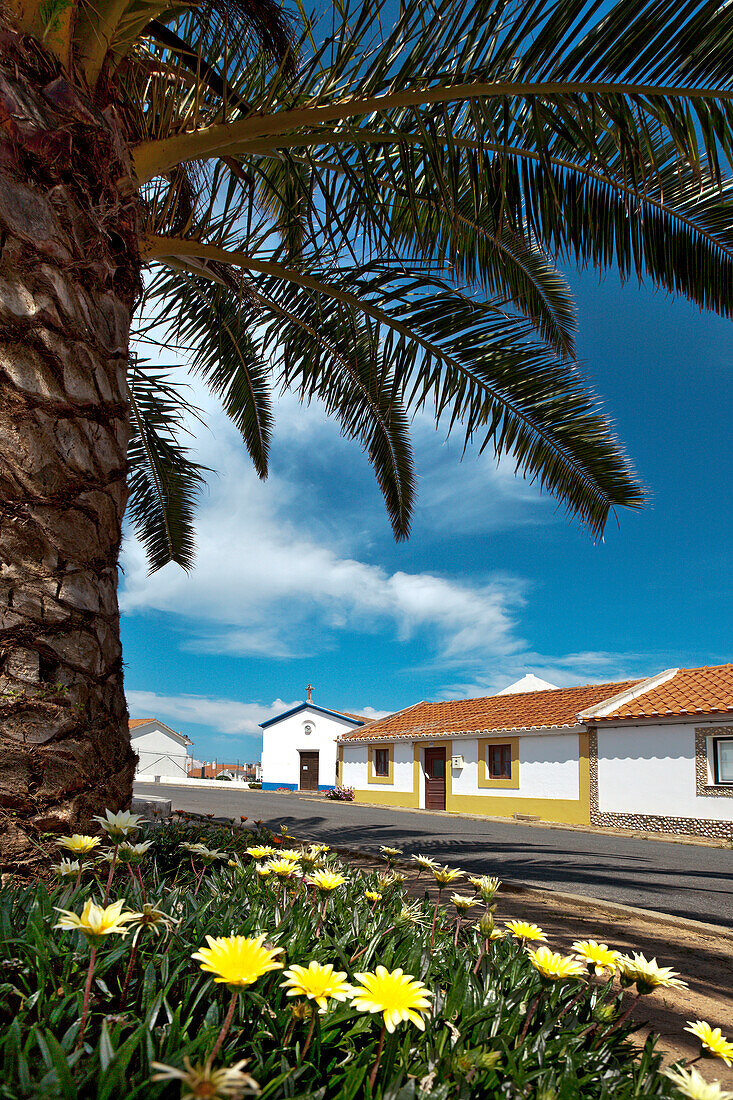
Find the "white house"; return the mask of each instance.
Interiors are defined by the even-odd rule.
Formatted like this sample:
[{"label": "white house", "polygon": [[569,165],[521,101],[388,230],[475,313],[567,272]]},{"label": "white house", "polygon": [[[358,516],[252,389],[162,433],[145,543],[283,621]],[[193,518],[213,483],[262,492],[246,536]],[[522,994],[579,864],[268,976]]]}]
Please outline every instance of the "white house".
[{"label": "white house", "polygon": [[709,668],[671,669],[647,679],[569,688],[540,687],[527,679],[492,697],[432,703],[424,701],[379,721],[340,734],[338,751],[339,782],[355,788],[357,801],[503,817],[529,816],[550,821],[685,833],[733,839],[733,664]]},{"label": "white house", "polygon": [[157,776],[169,778],[187,778],[187,748],[193,743],[188,737],[175,731],[154,717],[142,719],[130,719],[129,726],[132,746],[138,757],[138,761],[135,773],[135,779],[153,779]]},{"label": "white house", "polygon": [[368,725],[368,719],[358,715],[340,712],[319,706],[312,702],[310,687],[307,701],[261,724],[263,739],[261,763],[263,790],[274,790],[281,788],[316,791],[332,788],[337,780],[336,770],[337,752],[336,740],[339,736]]}]

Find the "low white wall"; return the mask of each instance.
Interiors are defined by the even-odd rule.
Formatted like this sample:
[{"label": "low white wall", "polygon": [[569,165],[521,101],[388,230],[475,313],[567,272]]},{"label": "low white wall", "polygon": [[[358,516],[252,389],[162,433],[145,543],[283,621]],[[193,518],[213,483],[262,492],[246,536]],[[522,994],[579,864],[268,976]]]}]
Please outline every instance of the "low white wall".
[{"label": "low white wall", "polygon": [[598,725],[598,766],[599,810],[605,812],[642,814],[733,821],[733,797],[697,796],[695,765],[695,727],[705,724],[698,721],[657,725]]},{"label": "low white wall", "polygon": [[551,799],[579,799],[579,745],[577,733],[567,734],[530,734],[518,737],[519,775],[519,788],[479,788],[478,783],[479,766],[478,753],[478,739],[454,739],[452,753],[464,755],[464,769],[452,769],[452,790],[454,795],[476,796],[484,794],[493,797]]}]

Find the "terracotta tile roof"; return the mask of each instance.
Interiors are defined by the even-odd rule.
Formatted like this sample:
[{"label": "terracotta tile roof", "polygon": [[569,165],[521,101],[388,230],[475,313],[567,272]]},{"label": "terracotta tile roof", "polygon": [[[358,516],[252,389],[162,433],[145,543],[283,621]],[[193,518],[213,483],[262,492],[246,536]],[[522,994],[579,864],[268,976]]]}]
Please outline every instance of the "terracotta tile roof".
[{"label": "terracotta tile roof", "polygon": [[151,718],[144,718],[142,719],[129,719],[129,729],[131,730],[155,720]]},{"label": "terracotta tile roof", "polygon": [[576,726],[578,713],[633,686],[640,681],[633,681],[599,684],[444,702],[421,702],[369,725],[341,735],[340,741],[406,738],[477,732],[508,732],[520,729],[539,729]]},{"label": "terracotta tile roof", "polygon": [[614,721],[641,718],[716,714],[733,712],[733,663],[716,666],[679,670],[670,679],[620,706],[615,710],[600,717],[593,717],[593,721]]},{"label": "terracotta tile roof", "polygon": [[333,711],[333,713],[338,714],[353,720],[361,722],[365,724],[370,724],[373,720],[360,715],[355,714],[347,712]]}]

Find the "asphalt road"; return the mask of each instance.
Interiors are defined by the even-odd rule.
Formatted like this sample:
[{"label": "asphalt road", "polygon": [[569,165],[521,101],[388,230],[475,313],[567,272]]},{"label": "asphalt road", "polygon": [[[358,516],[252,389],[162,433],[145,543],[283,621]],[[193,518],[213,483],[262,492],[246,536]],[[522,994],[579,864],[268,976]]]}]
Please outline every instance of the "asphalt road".
[{"label": "asphalt road", "polygon": [[729,849],[645,840],[561,829],[479,820],[459,816],[408,811],[357,804],[346,804],[282,793],[135,783],[135,796],[171,799],[173,808],[239,819],[242,814],[278,829],[282,823],[298,838],[376,851],[382,843],[400,847],[408,854],[423,853],[473,873],[489,873],[511,881],[571,892],[733,927],[733,850]]}]

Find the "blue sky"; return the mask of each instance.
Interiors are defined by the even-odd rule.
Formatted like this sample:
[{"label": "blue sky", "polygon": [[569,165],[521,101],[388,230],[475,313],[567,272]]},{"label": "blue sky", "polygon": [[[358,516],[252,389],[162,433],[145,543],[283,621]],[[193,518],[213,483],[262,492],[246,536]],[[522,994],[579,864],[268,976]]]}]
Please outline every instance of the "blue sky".
[{"label": "blue sky", "polygon": [[643,513],[620,513],[597,544],[534,486],[514,477],[512,465],[467,453],[421,418],[413,426],[420,486],[412,539],[396,545],[370,467],[355,445],[342,440],[318,407],[302,408],[290,398],[279,403],[269,481],[259,482],[234,431],[203,393],[194,394],[206,412],[207,428],[197,430],[195,445],[202,462],[215,469],[200,509],[198,567],[188,576],[174,565],[148,578],[141,547],[128,535],[124,544],[121,600],[128,703],[132,717],[156,716],[193,738],[198,759],[259,759],[258,723],[303,699],[309,681],[319,705],[374,715],[396,710],[420,700],[491,694],[529,671],[560,685],[652,674],[666,667],[722,663],[733,657],[730,518],[731,485],[730,436],[733,336],[730,323],[635,283],[622,287],[615,275],[568,271],[579,305],[581,359],[651,496]]}]

